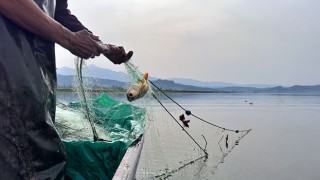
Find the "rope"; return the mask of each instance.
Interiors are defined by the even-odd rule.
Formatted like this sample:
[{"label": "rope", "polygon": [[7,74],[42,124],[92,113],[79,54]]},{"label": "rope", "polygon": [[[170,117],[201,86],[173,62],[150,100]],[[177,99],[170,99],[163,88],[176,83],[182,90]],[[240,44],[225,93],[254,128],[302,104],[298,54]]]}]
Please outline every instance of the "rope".
[{"label": "rope", "polygon": [[224,130],[238,133],[240,132],[244,132],[251,131],[251,129],[247,130],[235,130],[222,127],[209,122],[195,115],[189,110],[186,109],[174,100],[169,96],[161,89],[157,86],[150,80],[148,80],[149,82],[163,94],[174,103],[186,112],[187,115],[190,115],[208,124],[213,126]]},{"label": "rope", "polygon": [[85,112],[91,127],[93,134],[94,141],[100,140],[97,133],[93,122],[90,116],[90,112],[87,101],[85,94],[85,91],[83,85],[82,71],[83,59],[78,58],[80,64],[79,65],[77,60],[77,73],[80,86],[79,84],[81,96],[83,97],[83,100],[85,108]]},{"label": "rope", "polygon": [[208,154],[205,149],[202,148],[198,143],[187,131],[177,120],[169,111],[161,102],[155,95],[153,92],[152,95],[165,110],[174,120],[182,129],[193,141],[206,155],[207,157],[208,155]]},{"label": "rope", "polygon": [[[163,108],[172,118],[182,129],[196,145],[205,153],[204,157],[208,157],[208,153],[206,152],[206,148],[207,144],[206,140],[204,137],[206,144],[204,150],[199,144],[187,131],[177,120],[170,112],[162,103],[152,91],[151,93],[154,99],[156,99],[158,102]],[[133,63],[127,62],[125,63],[126,67],[130,69],[131,70],[127,72],[135,76],[136,76],[137,79],[139,79],[142,73],[137,70],[137,67],[134,67]],[[169,97],[172,101],[174,100]],[[150,83],[150,80],[149,81]]]},{"label": "rope", "polygon": [[[242,132],[247,132],[251,131],[251,129],[245,130],[237,130],[226,128],[223,127],[209,122],[195,115],[189,110],[188,110],[181,105],[173,99],[168,95],[160,88],[156,85],[150,80],[148,80],[150,83],[151,84],[163,94],[174,103],[178,106],[185,111],[186,115],[190,115],[197,119],[206,123],[215,127],[228,131],[237,133]],[[133,64],[129,63],[127,63],[128,67],[132,70],[130,71],[136,72],[137,67],[136,66],[134,70],[133,68]],[[161,102],[158,100],[157,98],[158,102]]]},{"label": "rope", "polygon": [[[148,80],[150,83],[151,84],[156,88],[169,99],[178,106],[185,111],[186,115],[190,115],[199,120],[210,125],[224,130],[227,131],[238,133],[241,132],[247,132],[251,131],[251,129],[245,130],[237,130],[226,128],[223,127],[212,123],[207,121],[202,118],[199,117],[194,114],[189,110],[188,110],[182,106],[168,95],[160,88],[156,85],[150,80]],[[130,68],[132,72],[136,72],[137,68],[136,66],[134,70],[133,68],[133,64],[126,63],[127,67],[129,67]],[[158,98],[157,101],[161,104],[160,100]],[[154,94],[153,95],[155,98]]]}]

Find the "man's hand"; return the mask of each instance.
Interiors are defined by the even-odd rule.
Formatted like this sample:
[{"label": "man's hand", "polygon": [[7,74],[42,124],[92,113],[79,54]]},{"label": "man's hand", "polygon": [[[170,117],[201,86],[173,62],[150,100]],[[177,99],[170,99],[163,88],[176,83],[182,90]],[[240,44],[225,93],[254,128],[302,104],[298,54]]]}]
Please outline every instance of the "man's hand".
[{"label": "man's hand", "polygon": [[0,13],[4,15],[11,20],[17,24],[25,29],[42,37],[52,42],[56,42],[74,54],[80,57],[85,58],[93,57],[100,54],[102,52],[102,48],[96,42],[98,39],[98,37],[91,35],[87,30],[83,30],[76,32],[72,32],[41,11],[37,4],[32,0],[14,1],[0,0]]},{"label": "man's hand", "polygon": [[0,0],[0,13],[20,26],[29,31],[40,36],[41,37],[53,42],[60,44],[63,47],[67,49],[72,53],[82,58],[88,58],[96,56],[102,53],[110,60],[115,64],[120,64],[129,60],[134,52],[130,51],[127,55],[122,47],[111,45],[106,45],[111,51],[105,52],[98,43],[100,41],[98,37],[91,34],[86,30],[82,30],[77,32],[72,32],[50,17],[43,12],[41,10],[33,0],[13,1],[4,0]]},{"label": "man's hand", "polygon": [[73,54],[82,58],[87,59],[91,57],[92,58],[96,56],[99,56],[100,54],[103,50],[96,41],[100,39],[98,37],[93,35],[86,30],[85,29],[74,33],[72,33],[72,38],[71,36],[70,41],[68,44],[62,45],[66,48]]},{"label": "man's hand", "polygon": [[133,53],[134,52],[130,51],[127,54],[125,51],[123,47],[121,46],[117,46],[109,44],[105,44],[103,45],[104,47],[105,45],[107,50],[105,50],[102,52],[109,60],[115,64],[120,64],[124,62],[126,62],[132,57]]}]

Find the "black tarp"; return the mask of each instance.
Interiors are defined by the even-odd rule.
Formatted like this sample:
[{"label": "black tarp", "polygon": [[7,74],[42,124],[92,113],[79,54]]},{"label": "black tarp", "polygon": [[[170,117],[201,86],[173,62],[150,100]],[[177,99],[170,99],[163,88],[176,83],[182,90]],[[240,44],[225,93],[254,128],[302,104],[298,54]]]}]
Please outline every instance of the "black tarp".
[{"label": "black tarp", "polygon": [[[21,28],[0,14],[0,179],[59,179],[63,178],[66,155],[63,145],[53,124],[55,113],[56,66],[55,66],[54,43],[49,42]],[[35,1],[44,12],[54,18],[55,0],[37,0]]]}]

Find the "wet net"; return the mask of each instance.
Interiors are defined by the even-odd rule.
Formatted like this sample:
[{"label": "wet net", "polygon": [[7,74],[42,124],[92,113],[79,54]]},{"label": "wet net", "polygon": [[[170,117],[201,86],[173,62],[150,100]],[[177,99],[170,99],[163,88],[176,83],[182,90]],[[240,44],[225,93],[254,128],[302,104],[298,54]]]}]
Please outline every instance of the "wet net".
[{"label": "wet net", "polygon": [[[64,141],[68,153],[67,174],[75,179],[111,179],[121,160],[127,148],[140,136],[144,135],[144,144],[137,172],[136,179],[165,179],[169,178],[180,179],[207,179],[207,172],[214,174],[217,168],[240,142],[243,137],[248,134],[251,130],[242,130],[230,129],[214,124],[210,113],[196,116],[198,106],[194,107],[186,102],[180,104],[170,97],[173,96],[182,96],[186,94],[174,94],[166,93],[153,82],[149,80],[149,91],[144,97],[129,104],[125,97],[127,92],[115,89],[107,90],[98,85],[94,78],[83,77],[82,66],[78,58],[76,62],[77,73],[75,77],[74,92],[79,95],[79,102],[72,102],[67,105],[58,103],[57,108],[57,123],[59,132]],[[138,81],[143,73],[129,61],[124,64],[128,77],[128,86]],[[120,101],[113,99],[108,95],[115,95],[119,97]],[[193,108],[192,112],[184,107]]]},{"label": "wet net", "polygon": [[115,172],[129,146],[139,138],[144,132],[145,128],[146,108],[135,106],[114,99],[107,95],[102,88],[97,85],[93,86],[94,82],[93,78],[88,77],[82,78],[82,61],[78,58],[75,60],[76,64],[77,73],[74,80],[74,93],[78,95],[77,101],[67,104],[57,103],[56,118],[56,126],[65,146],[67,156],[66,175],[72,179],[112,179]]},{"label": "wet net", "polygon": [[[147,98],[146,108],[150,115],[147,122],[144,146],[140,160],[136,179],[166,179],[170,178],[177,179],[206,179],[210,176],[215,173],[219,164],[224,163],[225,159],[240,142],[240,140],[249,133],[251,129],[245,130],[229,129],[215,124],[210,113],[203,115],[206,119],[198,116],[183,106],[191,106],[187,102],[182,105],[175,101],[171,96],[178,96],[174,93],[168,94],[151,81],[149,81],[150,89]],[[127,72],[135,81],[142,73],[130,61],[125,64]],[[188,96],[188,94],[178,93],[182,96]],[[195,109],[200,107],[194,107]]]}]

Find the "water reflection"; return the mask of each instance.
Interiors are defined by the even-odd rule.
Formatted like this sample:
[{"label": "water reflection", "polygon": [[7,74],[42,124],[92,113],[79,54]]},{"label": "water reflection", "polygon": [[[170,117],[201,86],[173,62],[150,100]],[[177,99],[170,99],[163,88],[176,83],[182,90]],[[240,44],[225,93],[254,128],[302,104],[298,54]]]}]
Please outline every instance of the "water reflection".
[{"label": "water reflection", "polygon": [[[148,102],[148,107],[151,111],[148,129],[149,136],[145,140],[150,144],[144,146],[137,173],[137,179],[148,179],[150,174],[160,175],[166,172],[171,172],[192,161],[194,162],[173,173],[171,179],[212,179],[227,180],[284,179],[298,180],[303,179],[318,179],[320,175],[318,168],[320,164],[320,156],[316,155],[320,152],[320,137],[317,132],[320,126],[320,95],[316,94],[189,94],[185,93],[181,94],[174,93],[169,95],[182,105],[191,109],[193,113],[197,114],[213,123],[234,129],[255,129],[247,135],[240,143],[228,133],[215,129],[210,128],[192,119],[189,125],[189,130],[201,144],[204,148],[205,143],[201,135],[205,136],[208,142],[207,151],[210,157],[194,161],[202,155],[189,141],[177,126],[155,101]],[[163,99],[162,102],[174,112],[176,117],[184,113],[168,100]],[[59,100],[76,99],[67,95],[57,94]],[[125,96],[118,94],[113,96],[127,103]],[[153,167],[161,167],[162,171],[149,170]],[[223,155],[221,160],[217,154]],[[214,145],[214,141],[221,142]]]}]

